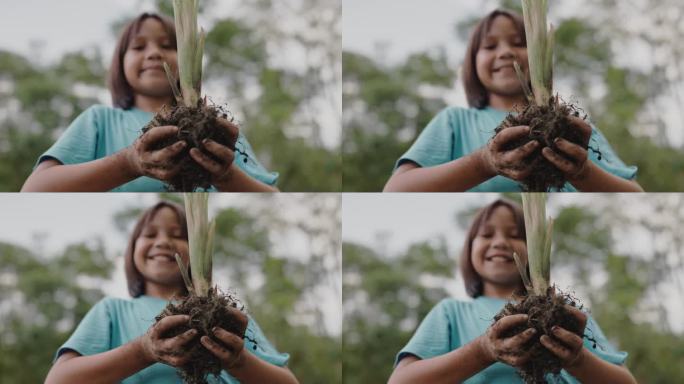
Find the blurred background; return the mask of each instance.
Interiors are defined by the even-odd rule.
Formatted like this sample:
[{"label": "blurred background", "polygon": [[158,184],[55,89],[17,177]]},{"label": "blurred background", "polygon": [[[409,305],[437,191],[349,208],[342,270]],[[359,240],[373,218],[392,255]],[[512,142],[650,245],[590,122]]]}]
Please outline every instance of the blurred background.
[{"label": "blurred background", "polygon": [[[573,1],[550,1],[549,20],[556,28],[554,87],[561,97],[582,107],[625,163],[639,167],[637,178],[646,191],[684,192],[684,32],[684,4],[679,0],[577,0]],[[470,32],[477,21],[498,7],[521,11],[520,0],[434,0],[427,2],[416,0],[370,0],[364,1],[342,0],[343,6],[343,159],[344,191],[380,191],[391,174],[395,162],[408,148],[431,119],[446,106],[467,106],[459,75]]]},{"label": "blurred background", "polygon": [[[341,25],[341,8],[339,0],[202,0],[199,23],[207,32],[204,62],[203,92],[218,104],[227,105],[251,143],[260,161],[269,169],[280,173],[278,187],[284,191],[339,191],[341,187]],[[151,11],[173,15],[171,0],[68,0],[57,2],[42,0],[15,2],[0,0],[4,10],[0,15],[0,191],[18,191],[38,158],[83,110],[96,103],[112,104],[104,81],[116,40],[123,25],[141,13]]]},{"label": "blurred background", "polygon": [[[551,281],[564,291],[574,293],[591,313],[609,339],[616,347],[629,353],[626,364],[641,384],[660,384],[684,382],[684,256],[684,196],[680,194],[631,195],[627,194],[553,194],[547,202],[547,214],[555,219],[552,258]],[[423,318],[442,298],[468,299],[458,269],[458,260],[471,219],[478,209],[502,196],[498,194],[382,194],[344,194],[343,199],[343,344],[344,383],[385,383],[390,376],[395,355],[408,341]],[[520,203],[519,194],[504,195]]]},{"label": "blurred background", "polygon": [[[1,194],[0,209],[6,219],[0,221],[0,383],[43,383],[57,349],[69,336],[89,309],[105,295],[128,298],[123,265],[123,256],[130,232],[141,211],[153,205],[161,198],[182,202],[182,195],[128,194]],[[340,197],[328,194],[237,195],[217,194],[210,197],[210,217],[216,218],[213,282],[225,290],[231,288],[244,300],[249,312],[258,322],[271,342],[281,351],[291,354],[289,366],[302,383],[340,383],[342,374],[341,351],[342,312],[341,307],[341,258]]]}]

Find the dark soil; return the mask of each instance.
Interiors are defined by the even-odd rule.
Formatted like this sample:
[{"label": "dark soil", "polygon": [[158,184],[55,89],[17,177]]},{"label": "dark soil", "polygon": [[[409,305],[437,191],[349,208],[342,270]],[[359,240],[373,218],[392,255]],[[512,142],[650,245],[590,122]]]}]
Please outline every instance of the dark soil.
[{"label": "dark soil", "polygon": [[219,340],[213,335],[212,329],[218,326],[244,339],[247,326],[247,316],[241,317],[236,316],[235,310],[243,310],[242,304],[234,295],[222,293],[213,287],[206,298],[193,295],[189,295],[177,304],[169,303],[162,313],[156,317],[156,322],[167,316],[176,315],[190,315],[190,325],[178,327],[164,337],[174,337],[192,328],[198,330],[198,335],[186,345],[187,349],[181,353],[190,355],[190,362],[177,370],[186,384],[207,384],[206,378],[210,374],[218,376],[222,369],[221,362],[199,342],[204,334],[220,344]]},{"label": "dark soil", "polygon": [[527,350],[532,350],[531,358],[525,366],[519,368],[518,372],[526,384],[537,384],[546,383],[545,374],[559,374],[562,368],[560,360],[540,343],[539,338],[545,334],[557,340],[551,331],[552,327],[556,325],[576,334],[580,337],[584,337],[580,322],[565,308],[566,303],[577,308],[576,300],[567,294],[556,294],[554,288],[549,288],[545,296],[533,295],[526,296],[520,302],[507,304],[501,312],[495,316],[495,322],[505,316],[516,314],[527,314],[529,318],[527,323],[511,329],[504,337],[511,337],[529,328],[535,328],[537,332],[527,347]]},{"label": "dark soil", "polygon": [[503,150],[510,150],[519,147],[533,140],[537,140],[541,145],[529,156],[524,160],[523,167],[531,164],[532,170],[529,176],[521,181],[523,192],[546,192],[553,188],[560,189],[565,184],[566,180],[562,172],[544,158],[541,152],[544,147],[549,147],[559,153],[554,142],[555,138],[562,138],[588,149],[588,144],[580,132],[571,126],[569,116],[580,117],[578,107],[560,101],[558,97],[550,97],[548,105],[543,106],[529,105],[518,115],[509,114],[499,127],[494,131],[498,133],[506,128],[523,125],[530,127],[530,134],[526,137],[511,141]]},{"label": "dark soil", "polygon": [[230,133],[216,120],[220,117],[225,119],[227,115],[223,109],[217,106],[207,105],[205,100],[200,100],[197,107],[189,107],[182,105],[171,107],[165,107],[142,129],[143,134],[153,127],[170,125],[177,126],[179,130],[178,135],[159,142],[153,149],[160,149],[184,139],[188,144],[180,154],[174,160],[181,164],[181,170],[167,185],[168,191],[179,191],[192,192],[198,188],[207,189],[211,186],[209,173],[192,159],[189,154],[190,148],[199,148],[204,154],[219,161],[199,144],[205,139],[211,139],[235,151],[235,143],[231,142]]}]

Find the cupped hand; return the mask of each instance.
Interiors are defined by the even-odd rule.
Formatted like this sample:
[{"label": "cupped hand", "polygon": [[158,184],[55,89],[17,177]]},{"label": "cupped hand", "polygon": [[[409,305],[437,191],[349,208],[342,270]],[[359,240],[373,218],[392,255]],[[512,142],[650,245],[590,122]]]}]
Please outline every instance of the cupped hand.
[{"label": "cupped hand", "polygon": [[529,142],[514,149],[507,149],[510,142],[528,135],[530,131],[529,127],[525,126],[517,126],[504,129],[494,136],[481,151],[482,159],[487,174],[491,176],[501,175],[517,181],[521,181],[529,175],[533,164],[523,161],[539,147],[539,143],[535,140]]},{"label": "cupped hand", "polygon": [[232,167],[235,157],[235,152],[230,148],[235,148],[235,144],[238,138],[239,130],[237,126],[224,119],[218,119],[219,125],[227,131],[227,136],[229,139],[229,145],[223,145],[211,139],[205,139],[201,144],[204,150],[211,154],[213,158],[204,153],[199,148],[192,148],[190,151],[190,157],[211,174],[211,181],[213,185],[224,185],[230,182],[233,169]]},{"label": "cupped hand", "polygon": [[[554,337],[553,338],[547,335],[542,335],[540,341],[542,345],[560,359],[562,367],[566,369],[575,367],[581,364],[584,354],[583,339],[576,334],[558,326],[554,326],[551,331]],[[587,315],[578,309],[570,305],[566,305],[566,310],[579,321],[579,328],[583,333],[586,326],[587,319]]]},{"label": "cupped hand", "polygon": [[193,339],[197,334],[196,329],[190,329],[174,337],[165,337],[168,332],[177,327],[184,325],[188,325],[190,318],[186,315],[174,315],[165,317],[153,325],[140,339],[144,357],[148,362],[159,362],[176,367],[184,366],[188,361],[190,357],[181,353],[183,347]]},{"label": "cupped hand", "polygon": [[525,345],[533,338],[536,332],[535,328],[529,328],[513,336],[505,337],[503,335],[507,334],[509,330],[517,326],[526,324],[529,315],[521,314],[516,314],[503,317],[487,329],[486,333],[479,338],[480,345],[485,355],[486,359],[490,362],[498,361],[515,367],[519,367],[525,364],[530,358],[531,351],[525,349]]},{"label": "cupped hand", "polygon": [[558,150],[546,147],[542,150],[542,155],[551,163],[562,172],[569,181],[581,180],[587,177],[590,168],[589,166],[588,153],[587,149],[592,132],[591,126],[585,121],[577,117],[571,116],[570,119],[572,129],[578,131],[582,139],[582,145],[579,145],[562,138],[557,138],[554,142]]},{"label": "cupped hand", "polygon": [[174,157],[183,151],[187,144],[185,141],[179,141],[162,148],[158,148],[160,142],[166,139],[176,136],[178,133],[178,128],[174,126],[158,126],[150,129],[140,136],[136,140],[131,146],[126,149],[127,158],[130,170],[138,177],[142,176],[146,176],[163,181],[167,181],[174,177],[180,170],[180,162],[174,161]]},{"label": "cupped hand", "polygon": [[[207,336],[203,336],[200,340],[203,346],[220,360],[224,369],[228,370],[242,367],[245,361],[244,348],[244,339],[236,334],[227,331],[219,327],[213,327],[212,332],[218,342]],[[234,308],[228,308],[234,318],[238,322],[241,334],[244,334],[248,323],[248,318],[244,313]]]}]

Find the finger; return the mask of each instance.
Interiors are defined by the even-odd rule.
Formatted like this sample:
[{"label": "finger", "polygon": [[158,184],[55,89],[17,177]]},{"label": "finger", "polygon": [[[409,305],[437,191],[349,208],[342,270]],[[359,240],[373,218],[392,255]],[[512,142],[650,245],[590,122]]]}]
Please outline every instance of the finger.
[{"label": "finger", "polygon": [[158,336],[163,334],[168,331],[176,327],[183,325],[187,325],[190,319],[190,317],[186,315],[172,315],[165,317],[156,323],[153,327],[153,333]]},{"label": "finger", "polygon": [[235,320],[238,324],[238,328],[240,331],[237,335],[244,334],[244,333],[248,325],[249,320],[246,314],[240,310],[236,308],[230,307],[228,307],[228,310]]},{"label": "finger", "polygon": [[233,356],[233,354],[225,348],[220,345],[212,340],[207,336],[203,336],[200,341],[204,347],[217,357],[223,361],[230,361]]},{"label": "finger", "polygon": [[175,143],[163,148],[159,150],[154,151],[149,157],[149,161],[156,163],[166,163],[171,160],[174,156],[178,155],[188,144],[184,141],[179,141]]},{"label": "finger", "polygon": [[240,337],[219,327],[215,327],[212,331],[215,336],[221,341],[228,350],[233,351],[238,351],[242,349],[244,345],[244,340]]},{"label": "finger", "polygon": [[546,335],[542,335],[540,339],[540,343],[548,350],[558,357],[563,361],[567,361],[571,360],[573,356],[571,351],[560,343],[554,340],[550,337]]},{"label": "finger", "polygon": [[564,173],[569,174],[574,174],[577,170],[575,164],[559,155],[548,147],[546,147],[542,150],[542,154],[547,160]]},{"label": "finger", "polygon": [[234,144],[236,142],[239,135],[239,130],[238,126],[225,119],[218,118],[218,123],[227,130],[229,137],[229,143]]},{"label": "finger", "polygon": [[507,152],[502,156],[504,161],[509,164],[517,164],[533,153],[540,145],[538,141],[533,140],[513,150]]},{"label": "finger", "polygon": [[582,136],[585,138],[586,142],[585,144],[588,144],[590,138],[592,133],[592,129],[591,125],[584,120],[578,117],[570,116],[570,121],[571,125],[581,132]]},{"label": "finger", "polygon": [[143,150],[147,150],[155,143],[163,139],[168,137],[172,137],[178,133],[178,127],[174,126],[159,126],[152,128],[143,134],[140,138],[141,146]]},{"label": "finger", "polygon": [[178,163],[173,165],[170,167],[161,166],[153,167],[148,169],[148,176],[152,177],[156,179],[165,181],[170,179],[174,177],[182,169],[182,164]]},{"label": "finger", "polygon": [[169,345],[174,347],[175,351],[177,347],[181,347],[191,341],[196,337],[198,333],[196,329],[190,329],[185,332],[179,335],[168,340]]},{"label": "finger", "polygon": [[583,344],[582,338],[575,334],[563,328],[558,326],[554,326],[551,330],[554,336],[562,342],[567,347],[572,350],[576,350],[580,348]]},{"label": "finger", "polygon": [[537,331],[533,328],[528,328],[528,329],[516,335],[505,340],[502,344],[505,350],[512,351],[516,351],[520,349],[529,341],[533,338]]},{"label": "finger", "polygon": [[588,318],[587,314],[583,312],[579,309],[573,306],[566,304],[565,307],[566,310],[579,321],[580,325],[580,329],[583,331],[585,329]]},{"label": "finger", "polygon": [[500,338],[500,335],[505,332],[509,329],[514,327],[518,325],[525,324],[528,319],[528,315],[524,314],[517,314],[513,315],[505,316],[492,325],[492,330],[493,334],[496,338]]},{"label": "finger", "polygon": [[192,158],[196,162],[205,169],[212,175],[219,175],[223,169],[222,165],[210,158],[197,148],[192,148],[189,153]]},{"label": "finger", "polygon": [[492,149],[496,151],[500,151],[500,148],[510,141],[518,138],[523,137],[529,134],[530,130],[528,126],[516,126],[504,129],[497,134],[492,140]]},{"label": "finger", "polygon": [[557,148],[569,157],[578,162],[586,160],[588,156],[588,151],[576,144],[570,142],[564,139],[559,138],[555,142]]},{"label": "finger", "polygon": [[507,354],[503,359],[506,363],[514,367],[518,367],[522,366],[527,363],[530,359],[532,355],[532,350],[528,350],[521,353],[517,350],[515,354]]},{"label": "finger", "polygon": [[218,143],[212,140],[207,139],[202,142],[204,148],[219,159],[221,159],[223,164],[231,164],[234,159],[234,151],[225,146]]}]

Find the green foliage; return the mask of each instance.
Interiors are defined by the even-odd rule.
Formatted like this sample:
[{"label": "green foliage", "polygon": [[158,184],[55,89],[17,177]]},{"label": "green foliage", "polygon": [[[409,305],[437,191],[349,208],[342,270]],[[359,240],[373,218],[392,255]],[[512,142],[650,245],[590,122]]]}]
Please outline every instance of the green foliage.
[{"label": "green foliage", "polygon": [[6,243],[0,243],[0,276],[4,277],[0,282],[0,353],[0,382],[15,383],[32,383],[43,382],[48,371],[57,348],[65,341],[83,316],[103,295],[99,288],[85,288],[79,284],[78,279],[87,278],[102,281],[108,278],[114,263],[98,240],[90,244],[80,243],[69,246],[62,253],[48,255]]},{"label": "green foliage", "polygon": [[385,67],[360,54],[351,52],[343,52],[344,81],[343,102],[345,113],[343,124],[343,186],[345,191],[380,191],[389,177],[396,161],[408,148],[428,122],[447,105],[438,97],[426,97],[420,92],[421,86],[446,87],[453,83],[455,73],[450,68],[444,52],[413,54],[403,63],[397,66]]},{"label": "green foliage", "polygon": [[344,341],[343,362],[344,368],[343,377],[345,383],[375,383],[386,382],[391,373],[395,355],[408,341],[416,327],[436,303],[447,296],[446,291],[438,283],[428,288],[421,283],[419,277],[427,276],[444,281],[453,278],[455,265],[447,250],[444,238],[437,241],[417,243],[395,258],[389,258],[367,247],[352,243],[343,243],[344,264],[343,271]]}]

